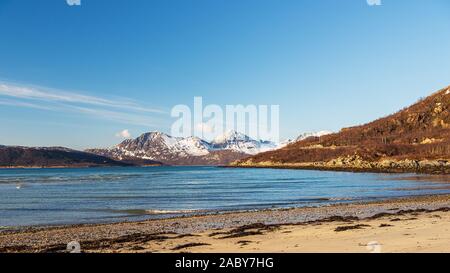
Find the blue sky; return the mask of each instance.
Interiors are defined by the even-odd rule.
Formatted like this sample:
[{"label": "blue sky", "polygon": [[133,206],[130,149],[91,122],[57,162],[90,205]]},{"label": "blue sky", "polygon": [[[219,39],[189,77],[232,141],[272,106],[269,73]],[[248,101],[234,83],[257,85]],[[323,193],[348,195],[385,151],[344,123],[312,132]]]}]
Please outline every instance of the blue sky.
[{"label": "blue sky", "polygon": [[81,6],[68,6],[65,0],[0,0],[0,145],[65,146],[79,149],[110,146],[121,141],[115,134],[127,128],[133,137],[150,130],[169,132],[173,120],[168,113],[175,104],[192,105],[194,96],[202,96],[205,104],[280,104],[281,138],[290,138],[306,131],[331,130],[367,122],[394,112],[450,84],[450,2],[446,0],[382,0],[382,6],[369,6],[365,0],[198,0],[81,0]]}]

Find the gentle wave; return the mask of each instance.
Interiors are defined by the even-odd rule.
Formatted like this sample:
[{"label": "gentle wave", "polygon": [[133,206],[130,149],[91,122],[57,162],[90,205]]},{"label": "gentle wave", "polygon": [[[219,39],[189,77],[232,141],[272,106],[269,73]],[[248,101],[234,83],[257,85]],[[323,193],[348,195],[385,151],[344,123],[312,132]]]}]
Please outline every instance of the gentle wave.
[{"label": "gentle wave", "polygon": [[185,214],[190,213],[201,212],[198,210],[147,210],[145,211],[149,214]]},{"label": "gentle wave", "polygon": [[134,179],[138,178],[143,177],[143,175],[137,174],[132,174],[110,175],[107,174],[103,175],[97,175],[75,176],[74,177],[68,176],[67,177],[61,176],[44,176],[26,177],[22,176],[18,177],[0,177],[0,184],[5,184],[28,183],[66,183],[77,182],[75,183],[84,182],[89,182],[116,181]]},{"label": "gentle wave", "polygon": [[[199,210],[169,210],[149,209],[124,209],[122,210],[108,210],[109,212],[122,214],[137,215],[160,215],[179,214],[189,214],[203,212]],[[202,211],[205,212],[207,211]]]}]

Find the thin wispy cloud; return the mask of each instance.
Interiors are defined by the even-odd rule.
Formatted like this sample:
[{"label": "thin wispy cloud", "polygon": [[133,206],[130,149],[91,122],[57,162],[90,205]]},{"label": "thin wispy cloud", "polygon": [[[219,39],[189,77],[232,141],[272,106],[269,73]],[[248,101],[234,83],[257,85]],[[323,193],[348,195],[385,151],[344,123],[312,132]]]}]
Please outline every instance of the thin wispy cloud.
[{"label": "thin wispy cloud", "polygon": [[42,110],[55,110],[50,107],[48,107],[36,104],[25,102],[13,100],[5,99],[0,99],[0,105],[11,106],[20,107],[24,107],[37,109]]},{"label": "thin wispy cloud", "polygon": [[38,100],[59,102],[74,103],[79,103],[91,105],[103,106],[145,112],[163,113],[161,109],[147,108],[132,102],[127,99],[116,100],[112,100],[94,96],[85,95],[78,93],[52,89],[43,87],[23,86],[5,83],[0,82],[0,95],[25,99],[33,99]]},{"label": "thin wispy cloud", "polygon": [[127,98],[112,99],[88,95],[80,93],[33,86],[23,85],[12,83],[0,82],[0,105],[32,108],[42,110],[78,113],[95,118],[99,118],[122,123],[147,126],[153,126],[160,116],[167,113],[160,109],[146,107]]},{"label": "thin wispy cloud", "polygon": [[101,109],[97,109],[82,107],[71,106],[67,111],[73,111],[77,112],[94,117],[125,124],[130,124],[144,126],[153,126],[157,124],[156,118],[145,115],[141,115],[129,113],[113,111]]}]

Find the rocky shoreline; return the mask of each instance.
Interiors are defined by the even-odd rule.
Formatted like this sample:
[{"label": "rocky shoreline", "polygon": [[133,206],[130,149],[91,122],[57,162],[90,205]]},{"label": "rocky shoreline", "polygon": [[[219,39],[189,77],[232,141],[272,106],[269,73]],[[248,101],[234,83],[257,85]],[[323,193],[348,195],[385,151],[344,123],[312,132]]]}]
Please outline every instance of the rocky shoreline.
[{"label": "rocky shoreline", "polygon": [[386,159],[378,161],[368,161],[357,155],[352,156],[341,157],[325,162],[308,162],[292,163],[272,162],[268,161],[262,162],[254,162],[250,159],[245,161],[231,163],[229,167],[246,168],[268,168],[318,170],[360,172],[385,173],[407,173],[430,174],[450,174],[450,160],[445,159],[433,160],[419,160],[405,159],[401,160],[393,159]]}]

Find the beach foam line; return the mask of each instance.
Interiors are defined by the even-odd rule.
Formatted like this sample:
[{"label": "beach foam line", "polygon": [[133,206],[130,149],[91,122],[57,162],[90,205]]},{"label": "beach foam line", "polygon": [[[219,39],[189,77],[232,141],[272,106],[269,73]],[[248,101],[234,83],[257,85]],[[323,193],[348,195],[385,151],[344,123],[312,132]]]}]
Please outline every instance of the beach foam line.
[{"label": "beach foam line", "polygon": [[177,214],[192,213],[199,212],[199,210],[147,210],[145,211],[149,214]]},{"label": "beach foam line", "polygon": [[114,213],[123,213],[131,215],[155,215],[174,214],[186,214],[200,212],[202,211],[198,210],[173,210],[153,209],[126,209],[120,210],[107,210]]}]

